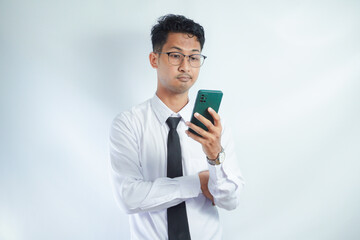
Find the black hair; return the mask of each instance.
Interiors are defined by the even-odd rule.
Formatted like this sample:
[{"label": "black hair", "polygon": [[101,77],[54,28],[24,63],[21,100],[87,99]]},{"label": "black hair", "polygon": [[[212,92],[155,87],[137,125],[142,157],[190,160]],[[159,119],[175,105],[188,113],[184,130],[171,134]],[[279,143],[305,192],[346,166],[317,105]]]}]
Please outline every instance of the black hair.
[{"label": "black hair", "polygon": [[181,15],[168,14],[163,16],[158,19],[158,23],[152,27],[151,33],[151,37],[153,49],[154,53],[156,51],[161,52],[163,45],[167,42],[168,33],[185,33],[192,37],[195,36],[199,42],[202,51],[205,40],[204,30],[202,26],[192,20],[185,17]]}]

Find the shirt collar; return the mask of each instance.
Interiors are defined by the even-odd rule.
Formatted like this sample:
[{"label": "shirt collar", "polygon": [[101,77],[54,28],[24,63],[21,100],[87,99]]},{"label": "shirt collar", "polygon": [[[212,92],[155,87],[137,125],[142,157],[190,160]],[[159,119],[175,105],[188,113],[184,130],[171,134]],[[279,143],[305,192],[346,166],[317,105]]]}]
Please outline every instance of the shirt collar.
[{"label": "shirt collar", "polygon": [[189,100],[187,104],[177,113],[175,113],[163,103],[159,97],[155,94],[153,98],[151,100],[151,105],[154,112],[156,116],[161,124],[164,124],[169,117],[171,116],[175,116],[177,115],[181,117],[181,121],[185,122],[190,120],[191,115],[192,107],[193,106],[192,101]]}]

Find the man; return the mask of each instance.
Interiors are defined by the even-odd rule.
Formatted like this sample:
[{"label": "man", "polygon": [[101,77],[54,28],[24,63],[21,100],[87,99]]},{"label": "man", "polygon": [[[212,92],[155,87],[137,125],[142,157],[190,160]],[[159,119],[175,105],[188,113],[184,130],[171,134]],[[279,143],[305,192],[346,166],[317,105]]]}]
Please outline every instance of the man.
[{"label": "man", "polygon": [[[194,104],[188,100],[188,92],[198,78],[200,68],[206,57],[200,54],[205,40],[203,27],[191,20],[179,15],[167,15],[160,18],[158,22],[152,29],[153,52],[149,55],[150,64],[157,72],[157,91],[153,98],[118,115],[113,121],[110,133],[110,151],[115,195],[120,205],[129,215],[132,239],[221,239],[222,232],[217,207],[229,210],[236,208],[239,202],[239,195],[244,183],[237,166],[233,143],[227,129],[217,113],[209,108],[209,112],[214,119],[214,124],[199,114],[195,114],[196,118],[206,125],[209,131],[205,131],[189,122]],[[202,138],[188,131],[188,126],[203,136]]]}]

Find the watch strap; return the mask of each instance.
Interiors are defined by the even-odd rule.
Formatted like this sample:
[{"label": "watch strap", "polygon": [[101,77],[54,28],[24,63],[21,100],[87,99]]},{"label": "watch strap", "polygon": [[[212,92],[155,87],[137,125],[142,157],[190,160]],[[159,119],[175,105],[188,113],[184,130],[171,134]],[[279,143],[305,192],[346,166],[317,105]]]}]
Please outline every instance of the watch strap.
[{"label": "watch strap", "polygon": [[214,166],[215,165],[219,165],[221,164],[220,160],[220,156],[224,151],[223,147],[221,147],[221,150],[216,159],[209,159],[206,155],[207,161],[209,164]]}]

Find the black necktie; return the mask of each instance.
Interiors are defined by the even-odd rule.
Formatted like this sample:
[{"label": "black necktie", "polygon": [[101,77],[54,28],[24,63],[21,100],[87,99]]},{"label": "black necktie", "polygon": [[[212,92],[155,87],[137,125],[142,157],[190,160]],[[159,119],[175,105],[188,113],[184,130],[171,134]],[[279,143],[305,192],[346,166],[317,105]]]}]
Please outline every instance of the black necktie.
[{"label": "black necktie", "polygon": [[[179,136],[176,130],[178,124],[181,118],[179,117],[169,117],[166,122],[170,129],[168,136],[167,147],[167,177],[172,178],[183,176],[182,167],[182,163],[181,150]],[[168,233],[169,240],[184,240],[191,239],[189,229],[186,211],[186,207],[185,202],[181,202],[181,203],[175,206],[171,207],[167,209]]]}]

